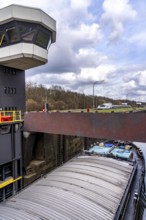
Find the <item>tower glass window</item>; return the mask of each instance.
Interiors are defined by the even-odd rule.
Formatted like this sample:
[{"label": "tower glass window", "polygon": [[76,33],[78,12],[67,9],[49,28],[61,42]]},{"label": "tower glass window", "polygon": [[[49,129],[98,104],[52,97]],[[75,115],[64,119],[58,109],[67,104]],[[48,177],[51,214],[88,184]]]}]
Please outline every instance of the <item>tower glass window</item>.
[{"label": "tower glass window", "polygon": [[16,27],[11,27],[13,28],[6,29],[6,33],[7,32],[10,43],[14,43],[19,41],[19,37],[18,32],[16,29]]},{"label": "tower glass window", "polygon": [[18,22],[18,26],[20,35],[22,40],[25,41],[32,42],[33,40],[33,38],[35,34],[37,29],[36,25],[24,22]]},{"label": "tower glass window", "polygon": [[37,45],[41,47],[46,49],[51,38],[51,32],[39,24],[32,23],[20,21],[13,21],[6,24],[0,26],[0,47],[8,46],[12,44],[15,44],[21,42],[29,42]]},{"label": "tower glass window", "polygon": [[50,38],[50,34],[47,34],[40,30],[37,35],[36,39],[36,43],[42,47],[46,48],[48,44]]}]

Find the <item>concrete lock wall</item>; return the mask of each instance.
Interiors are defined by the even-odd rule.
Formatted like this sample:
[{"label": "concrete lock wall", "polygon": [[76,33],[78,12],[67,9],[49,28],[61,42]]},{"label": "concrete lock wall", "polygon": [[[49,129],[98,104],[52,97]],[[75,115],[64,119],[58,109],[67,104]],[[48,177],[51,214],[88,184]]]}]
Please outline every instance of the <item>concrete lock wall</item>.
[{"label": "concrete lock wall", "polygon": [[64,163],[73,157],[77,154],[82,151],[84,144],[84,139],[79,137],[68,136],[52,134],[36,133],[23,132],[23,145],[22,149],[23,155],[23,182],[24,186],[28,185],[29,184],[35,180],[53,169],[58,166]]}]

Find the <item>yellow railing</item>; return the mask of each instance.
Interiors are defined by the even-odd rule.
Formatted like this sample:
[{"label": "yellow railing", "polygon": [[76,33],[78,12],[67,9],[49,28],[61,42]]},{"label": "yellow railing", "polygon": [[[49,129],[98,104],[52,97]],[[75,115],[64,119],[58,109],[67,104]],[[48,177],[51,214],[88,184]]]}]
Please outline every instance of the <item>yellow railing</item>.
[{"label": "yellow railing", "polygon": [[21,111],[0,111],[0,124],[5,123],[15,122],[19,122],[23,120],[22,118],[22,114]]},{"label": "yellow railing", "polygon": [[23,176],[19,176],[19,177],[15,179],[12,177],[11,177],[8,179],[4,181],[0,181],[0,189],[4,188],[4,187],[13,183],[23,178],[21,177]]}]

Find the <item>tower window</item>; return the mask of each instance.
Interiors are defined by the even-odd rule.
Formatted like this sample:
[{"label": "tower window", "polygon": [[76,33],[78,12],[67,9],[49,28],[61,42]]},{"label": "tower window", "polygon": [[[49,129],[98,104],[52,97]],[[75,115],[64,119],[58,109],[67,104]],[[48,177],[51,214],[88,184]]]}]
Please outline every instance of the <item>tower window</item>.
[{"label": "tower window", "polygon": [[46,48],[48,44],[50,37],[50,35],[45,33],[41,31],[39,31],[36,38],[36,43],[42,47]]},{"label": "tower window", "polygon": [[32,23],[20,21],[11,21],[10,23],[4,24],[0,26],[0,47],[9,46],[7,45],[15,44],[21,42],[28,42],[33,43],[41,47],[46,49],[51,38],[51,32],[41,25],[39,24]]},{"label": "tower window", "polygon": [[36,25],[31,24],[27,23],[23,24],[25,23],[19,22],[18,21],[19,25],[18,28],[19,26],[19,30],[22,40],[25,41],[32,42],[34,36],[36,31]]},{"label": "tower window", "polygon": [[15,27],[13,27],[9,29],[6,29],[6,31],[8,35],[10,42],[10,43],[14,43],[18,41],[19,39],[17,31]]}]

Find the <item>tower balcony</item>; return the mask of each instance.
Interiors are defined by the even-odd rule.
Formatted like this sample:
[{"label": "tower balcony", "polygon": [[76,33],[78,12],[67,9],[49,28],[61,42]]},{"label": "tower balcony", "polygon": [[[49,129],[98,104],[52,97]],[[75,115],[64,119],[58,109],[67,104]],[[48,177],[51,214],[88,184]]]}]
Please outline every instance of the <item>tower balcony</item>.
[{"label": "tower balcony", "polygon": [[1,53],[0,54],[0,63],[1,65],[13,68],[24,70],[39,66],[44,64],[47,63],[48,59],[48,51],[45,49],[38,46],[37,45],[24,42],[19,42],[21,43],[14,44],[7,47],[4,47],[0,49]]}]

